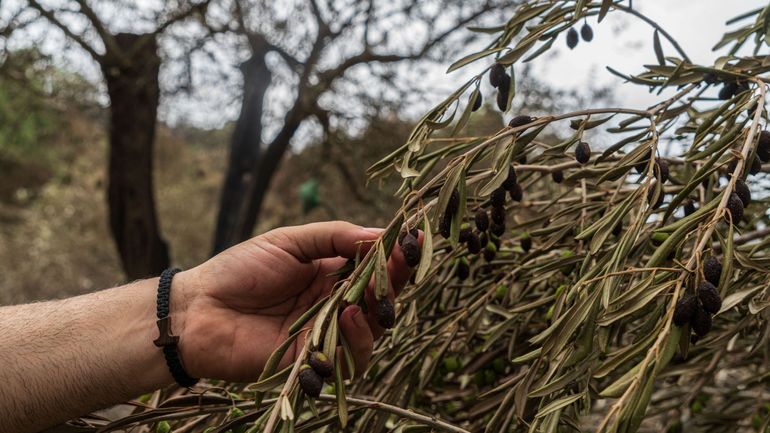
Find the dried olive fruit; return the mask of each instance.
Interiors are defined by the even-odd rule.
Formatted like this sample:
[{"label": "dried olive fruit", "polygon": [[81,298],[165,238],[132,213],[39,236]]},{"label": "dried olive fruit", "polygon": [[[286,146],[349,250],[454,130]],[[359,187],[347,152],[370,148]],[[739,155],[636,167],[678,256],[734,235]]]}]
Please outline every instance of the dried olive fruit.
[{"label": "dried olive fruit", "polygon": [[702,268],[705,280],[709,282],[715,286],[718,286],[721,277],[722,267],[721,261],[715,256],[710,256],[703,262],[703,266]]},{"label": "dried olive fruit", "polygon": [[413,267],[417,266],[420,262],[421,256],[421,250],[418,239],[410,233],[405,235],[405,236],[400,247],[406,263],[408,266]]},{"label": "dried olive fruit", "polygon": [[506,178],[501,185],[502,188],[509,191],[516,185],[517,181],[517,176],[515,170],[511,165],[509,168],[509,170]]},{"label": "dried olive fruit", "polygon": [[556,183],[560,183],[564,180],[564,176],[562,171],[560,170],[556,170],[551,173],[552,180]]},{"label": "dried olive fruit", "polygon": [[737,160],[733,159],[727,164],[726,171],[727,177],[731,177],[737,167]]},{"label": "dried olive fruit", "polygon": [[583,23],[585,24],[581,27],[580,33],[582,38],[585,42],[589,42],[592,41],[593,37],[593,31],[591,27],[587,23]]},{"label": "dried olive fruit", "polygon": [[757,155],[762,162],[766,162],[770,161],[770,131],[761,131],[758,139],[757,148]]},{"label": "dried olive fruit", "polygon": [[760,173],[762,169],[762,165],[760,160],[756,155],[752,161],[749,171],[750,174],[753,175]]},{"label": "dried olive fruit", "polygon": [[521,202],[523,199],[523,190],[520,184],[516,183],[514,187],[509,190],[509,192],[511,199],[517,202]]},{"label": "dried olive fruit", "polygon": [[734,93],[736,95],[750,90],[750,87],[748,82],[747,81],[743,81],[739,83],[738,84]]},{"label": "dried olive fruit", "polygon": [[[499,63],[495,63],[490,69],[489,74],[489,81],[492,86],[496,88],[500,86],[506,79],[507,72],[506,71],[505,66]],[[508,76],[508,80],[510,79]]]},{"label": "dried olive fruit", "polygon": [[734,82],[726,83],[719,92],[718,97],[721,100],[726,100],[732,98],[736,93],[738,89],[738,84]]},{"label": "dried olive fruit", "polygon": [[481,250],[482,246],[481,241],[479,237],[476,233],[471,233],[466,243],[469,252],[473,254],[478,254]]},{"label": "dried olive fruit", "polygon": [[532,242],[531,238],[527,235],[526,235],[520,239],[520,245],[522,249],[525,253],[530,251],[530,250],[532,246]]},{"label": "dried olive fruit", "polygon": [[497,248],[493,242],[490,242],[485,246],[483,254],[484,258],[487,262],[491,262],[495,257],[497,253]]},{"label": "dried olive fruit", "polygon": [[481,246],[484,247],[489,243],[489,237],[486,232],[482,232],[479,237]]},{"label": "dried olive fruit", "polygon": [[696,212],[696,208],[693,201],[694,200],[688,199],[686,200],[685,200],[683,205],[684,211],[685,216],[688,216]]},{"label": "dried olive fruit", "polygon": [[479,92],[473,106],[471,110],[474,112],[478,111],[481,107],[483,103],[483,98],[481,93]]},{"label": "dried olive fruit", "polygon": [[492,192],[490,196],[490,202],[493,207],[503,207],[505,204],[506,190],[501,187],[499,187]]},{"label": "dried olive fruit", "polygon": [[496,100],[497,105],[500,110],[504,112],[507,111],[508,100],[509,96],[510,84],[510,77],[505,73],[504,82],[498,88]]},{"label": "dried olive fruit", "polygon": [[715,314],[721,309],[722,303],[721,297],[714,284],[713,284],[708,281],[702,281],[698,288],[698,297],[704,310],[708,313]]},{"label": "dried olive fruit", "polygon": [[656,184],[651,184],[647,192],[647,196],[648,204],[654,209],[659,208],[662,204],[664,200],[664,192],[662,187],[655,198],[655,195],[657,191]]},{"label": "dried olive fruit", "polygon": [[463,243],[467,242],[467,241],[472,233],[472,229],[469,224],[466,223],[461,226],[458,240]]},{"label": "dried olive fruit", "polygon": [[669,178],[670,173],[668,163],[663,159],[658,158],[656,161],[655,174],[663,185]]},{"label": "dried olive fruit", "polygon": [[680,327],[685,325],[691,321],[694,316],[695,311],[698,307],[697,298],[693,295],[684,295],[677,303],[674,311],[673,322],[675,325]]},{"label": "dried olive fruit", "polygon": [[454,189],[452,192],[446,206],[446,212],[452,216],[456,214],[459,208],[459,199],[460,199],[458,190]]},{"label": "dried olive fruit", "polygon": [[701,307],[698,305],[695,309],[693,316],[691,320],[691,328],[695,334],[701,337],[705,336],[711,329],[712,325],[712,320],[711,315],[707,312]]},{"label": "dried olive fruit", "polygon": [[749,188],[745,182],[741,179],[737,179],[735,185],[734,191],[738,196],[741,200],[744,206],[744,208],[750,204],[751,200],[751,193]]},{"label": "dried olive fruit", "polygon": [[382,328],[389,329],[393,327],[395,323],[395,311],[393,303],[387,298],[382,298],[378,300],[375,309],[375,315],[378,323]]},{"label": "dried olive fruit", "polygon": [[463,281],[468,278],[470,274],[470,270],[468,260],[462,257],[458,259],[457,258],[457,262],[454,275],[458,280]]},{"label": "dried olive fruit", "polygon": [[736,193],[731,193],[729,198],[727,202],[727,208],[730,213],[733,226],[734,225],[738,225],[743,217],[744,209],[743,203],[739,197]]},{"label": "dried olive fruit", "polygon": [[717,76],[714,72],[709,72],[703,75],[703,81],[707,84],[713,84],[717,82]]},{"label": "dried olive fruit", "polygon": [[575,160],[581,164],[585,164],[590,161],[591,154],[591,150],[589,145],[585,142],[580,141],[577,145],[575,149]]},{"label": "dried olive fruit", "polygon": [[310,354],[308,361],[308,363],[313,370],[320,376],[323,378],[331,377],[334,372],[334,365],[324,353],[319,351],[315,351]]},{"label": "dried olive fruit", "polygon": [[314,398],[319,398],[323,385],[323,379],[309,364],[303,364],[300,369],[299,374],[299,378],[300,386],[305,394]]},{"label": "dried olive fruit", "polygon": [[398,235],[398,244],[401,245],[406,234],[409,233],[417,239],[419,235],[419,231],[417,227],[413,227],[407,231],[407,227],[403,225]]},{"label": "dried olive fruit", "polygon": [[[493,221],[490,226],[490,230],[489,228],[490,233],[496,236],[500,236],[504,234],[506,226],[505,226],[504,220],[503,223],[499,224]],[[495,241],[494,237],[492,240]]]},{"label": "dried olive fruit", "polygon": [[531,123],[534,119],[531,117],[527,115],[517,115],[511,119],[508,125],[509,127],[514,128],[522,126]]},{"label": "dried olive fruit", "polygon": [[566,36],[566,41],[567,45],[570,49],[574,49],[577,44],[578,44],[579,38],[578,32],[573,28],[570,28]]},{"label": "dried olive fruit", "polygon": [[489,226],[489,219],[487,213],[484,209],[479,209],[476,213],[474,219],[477,230],[481,232],[485,232]]},{"label": "dried olive fruit", "polygon": [[651,150],[648,149],[644,156],[643,156],[642,160],[635,165],[635,170],[640,174],[644,174],[647,168],[648,161],[650,160],[652,154]]},{"label": "dried olive fruit", "polygon": [[491,217],[493,224],[504,225],[505,223],[505,219],[506,215],[504,207],[493,207],[490,212]]},{"label": "dried olive fruit", "polygon": [[758,146],[756,153],[756,157],[763,163],[770,162],[770,147],[765,148],[759,147]]},{"label": "dried olive fruit", "polygon": [[452,216],[445,212],[439,222],[439,232],[441,236],[447,239],[451,236],[451,226]]}]

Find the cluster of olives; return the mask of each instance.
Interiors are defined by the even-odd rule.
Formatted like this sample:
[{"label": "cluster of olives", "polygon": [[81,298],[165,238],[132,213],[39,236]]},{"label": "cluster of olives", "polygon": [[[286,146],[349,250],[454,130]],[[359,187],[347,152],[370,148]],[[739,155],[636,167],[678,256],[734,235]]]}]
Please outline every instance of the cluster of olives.
[{"label": "cluster of olives", "polygon": [[[579,39],[578,33],[574,28],[570,28],[566,36],[566,41],[568,48],[573,49],[578,45]],[[580,35],[585,42],[590,42],[593,38],[593,31],[586,21],[580,31]]]},{"label": "cluster of olives", "polygon": [[[498,108],[502,111],[506,111],[509,97],[511,77],[505,70],[505,66],[499,63],[495,63],[491,68],[489,72],[489,81],[492,86],[497,89],[497,98],[496,100]],[[481,99],[479,95],[478,102]],[[478,104],[480,108],[480,102]]]},{"label": "cluster of olives", "polygon": [[308,356],[306,363],[300,367],[299,376],[299,380],[300,386],[304,393],[310,397],[314,398],[318,398],[323,387],[324,379],[332,376],[334,372],[334,365],[324,353],[319,351],[313,351]]},{"label": "cluster of olives", "polygon": [[[506,177],[500,186],[491,192],[488,203],[489,210],[482,206],[475,212],[474,217],[475,231],[470,224],[462,224],[459,235],[459,241],[465,245],[470,254],[481,254],[486,262],[490,262],[495,259],[501,244],[500,238],[506,231],[506,211],[505,207],[508,196],[512,200],[518,202],[523,201],[524,191],[518,182],[516,172],[513,166],[509,166]],[[470,265],[467,257],[458,257],[454,265],[454,274],[461,282],[470,276]],[[450,234],[448,229],[455,207],[449,206],[441,221],[445,221],[440,229],[442,236],[448,238]],[[520,241],[521,249],[528,252],[532,246],[532,239],[525,234]],[[450,199],[450,203],[454,200]]]},{"label": "cluster of olives", "polygon": [[676,304],[673,319],[675,325],[681,327],[689,324],[693,334],[691,338],[693,342],[704,336],[712,329],[712,316],[720,310],[722,305],[722,300],[717,288],[721,277],[722,267],[721,261],[712,255],[704,261],[702,268],[704,279],[698,286],[696,294],[688,294],[682,297]]},{"label": "cluster of olives", "polygon": [[748,82],[746,81],[736,82],[738,81],[733,81],[725,83],[718,93],[718,98],[721,100],[727,100],[739,94],[750,90]]}]

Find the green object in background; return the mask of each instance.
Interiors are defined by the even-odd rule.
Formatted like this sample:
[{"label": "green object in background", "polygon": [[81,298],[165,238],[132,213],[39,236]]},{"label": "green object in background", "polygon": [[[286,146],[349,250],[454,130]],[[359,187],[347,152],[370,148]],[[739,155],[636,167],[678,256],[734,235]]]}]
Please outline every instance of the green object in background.
[{"label": "green object in background", "polygon": [[300,184],[299,191],[299,196],[302,207],[303,214],[307,214],[315,208],[319,206],[320,202],[320,198],[318,190],[319,186],[318,179],[312,178]]}]

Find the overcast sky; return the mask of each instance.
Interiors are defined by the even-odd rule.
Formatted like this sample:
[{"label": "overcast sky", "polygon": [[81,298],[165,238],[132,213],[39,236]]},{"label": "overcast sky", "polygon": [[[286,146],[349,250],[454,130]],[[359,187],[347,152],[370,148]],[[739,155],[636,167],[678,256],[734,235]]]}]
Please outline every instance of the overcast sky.
[{"label": "overcast sky", "polygon": [[[580,42],[574,50],[569,50],[562,38],[555,43],[553,52],[536,59],[533,63],[540,77],[555,87],[573,88],[586,86],[592,82],[598,85],[610,84],[615,90],[615,98],[619,105],[631,107],[645,107],[660,100],[660,95],[651,95],[645,87],[636,85],[622,85],[622,80],[607,71],[604,66],[610,66],[624,73],[637,73],[642,71],[642,65],[656,62],[652,46],[653,30],[649,25],[630,15],[612,11],[599,25],[594,16],[588,21],[594,31],[594,40],[590,43]],[[725,23],[728,19],[755,8],[765,6],[766,2],[755,0],[634,0],[633,4],[635,8],[657,22],[674,37],[694,62],[709,65],[722,53],[713,53],[712,48],[728,28]],[[447,59],[446,64],[431,68],[429,74],[415,77],[433,89],[423,107],[414,107],[412,115],[421,115],[434,104],[441,100],[470,76],[487,65],[484,61],[446,75],[446,67],[456,59]],[[663,48],[666,55],[677,56],[673,48],[663,39]],[[176,107],[181,110],[200,109],[200,104],[193,107]],[[191,110],[187,117],[193,119],[197,117]]]},{"label": "overcast sky", "polygon": [[[600,85],[611,84],[617,101],[620,105],[638,108],[650,105],[661,99],[659,95],[651,95],[643,85],[621,85],[624,81],[604,68],[610,66],[624,73],[631,74],[642,72],[644,64],[657,63],[652,46],[653,30],[650,26],[633,16],[619,12],[610,12],[600,25],[596,23],[596,16],[588,20],[594,31],[594,40],[589,43],[580,42],[575,49],[569,51],[563,36],[554,45],[551,53],[540,57],[533,62],[539,76],[552,86],[569,88],[582,87],[592,82]],[[723,52],[713,52],[712,48],[728,28],[724,22],[737,15],[768,4],[759,0],[633,0],[635,8],[661,25],[677,41],[694,63],[709,65]],[[470,75],[461,70],[447,76],[437,67],[434,77],[429,77],[426,81],[441,82],[448,90]],[[665,54],[678,57],[678,53],[661,37]]]},{"label": "overcast sky", "polygon": [[[636,108],[644,107],[660,100],[660,95],[650,95],[645,87],[636,85],[621,85],[622,80],[604,69],[608,65],[622,72],[630,74],[641,72],[643,63],[656,63],[652,47],[653,30],[649,25],[630,15],[616,11],[610,13],[600,25],[593,16],[589,21],[594,31],[594,40],[590,43],[580,42],[574,50],[567,49],[563,35],[554,45],[552,51],[536,59],[533,64],[538,76],[554,87],[567,88],[582,88],[589,84],[613,86],[618,105]],[[724,21],[737,15],[767,4],[759,0],[633,0],[634,7],[661,25],[676,39],[694,62],[710,66],[719,54],[710,50],[727,29]],[[238,113],[238,99],[231,88],[212,86],[202,90],[195,98],[176,98],[164,100],[160,113],[168,122],[183,119],[205,127],[217,127],[227,120],[232,120]],[[424,87],[430,89],[422,103],[412,106],[408,115],[419,116],[436,103],[444,98],[469,77],[488,65],[488,61],[484,60],[448,75],[444,71],[455,59],[446,59],[445,64],[429,68],[427,74],[421,69],[418,73],[407,68],[401,69],[404,73],[402,79],[421,82]],[[70,64],[98,81],[101,75],[92,61],[76,49],[66,56]],[[55,51],[63,38],[52,33],[47,41]],[[676,55],[672,47],[664,39],[663,46],[666,55]],[[5,0],[5,9],[14,4],[24,0]]]},{"label": "overcast sky", "polygon": [[[604,68],[608,65],[622,72],[631,74],[641,72],[643,64],[656,63],[654,52],[652,48],[653,30],[649,25],[630,15],[615,12],[609,14],[600,25],[594,25],[594,40],[589,44],[581,43],[571,52],[564,43],[558,44],[560,56],[547,62],[541,62],[537,65],[550,83],[572,86],[592,80],[602,83],[620,84],[623,80],[611,74]],[[756,0],[633,0],[634,7],[659,24],[677,41],[694,63],[709,65],[713,64],[714,59],[723,53],[716,53],[711,50],[727,29],[725,21],[735,16],[758,7],[766,6],[767,2]],[[637,107],[651,104],[661,98],[656,95],[650,95],[643,86],[616,86],[616,96],[619,102],[625,105]],[[678,56],[670,45],[661,37],[665,55]],[[588,23],[595,24],[595,20]],[[741,22],[736,25],[746,24]]]}]

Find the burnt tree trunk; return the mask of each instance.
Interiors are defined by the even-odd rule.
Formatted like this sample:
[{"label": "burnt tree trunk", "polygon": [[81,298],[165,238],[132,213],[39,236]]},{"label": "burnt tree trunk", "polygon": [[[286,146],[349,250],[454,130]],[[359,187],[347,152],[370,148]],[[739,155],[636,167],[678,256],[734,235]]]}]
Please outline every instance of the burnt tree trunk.
[{"label": "burnt tree trunk", "polygon": [[280,164],[285,153],[288,149],[292,138],[302,121],[301,115],[293,111],[286,116],[283,128],[262,154],[259,161],[246,193],[246,198],[239,211],[238,222],[235,233],[237,237],[235,242],[239,242],[250,238],[257,223],[260,212],[273,178]]},{"label": "burnt tree trunk", "polygon": [[271,74],[265,62],[266,51],[254,51],[250,59],[241,65],[244,83],[241,110],[231,138],[229,161],[222,191],[213,247],[213,255],[244,239],[240,234],[243,222],[240,217],[240,209],[248,199],[248,188],[261,162],[261,148],[262,120],[264,97],[271,81]]},{"label": "burnt tree trunk", "polygon": [[122,33],[114,36],[120,53],[107,52],[100,64],[106,81],[110,102],[108,185],[108,200],[110,227],[127,277],[131,280],[156,275],[169,266],[169,256],[168,247],[160,235],[153,190],[153,152],[159,94],[158,78],[160,63],[156,36],[152,34],[134,34]]}]

